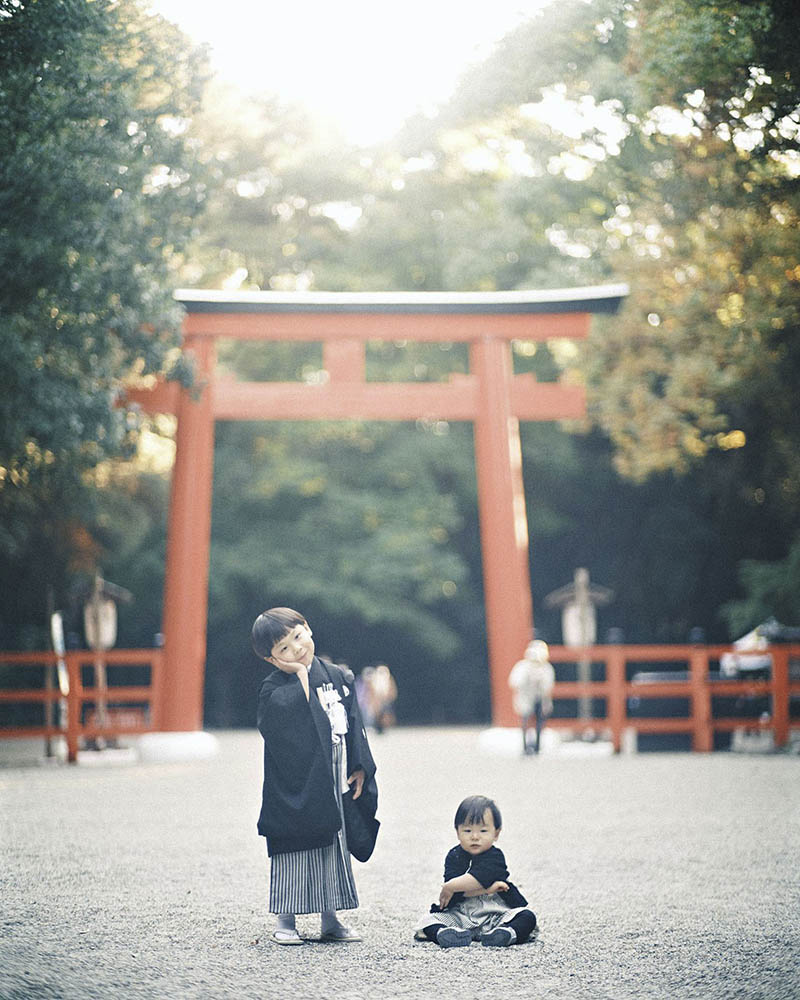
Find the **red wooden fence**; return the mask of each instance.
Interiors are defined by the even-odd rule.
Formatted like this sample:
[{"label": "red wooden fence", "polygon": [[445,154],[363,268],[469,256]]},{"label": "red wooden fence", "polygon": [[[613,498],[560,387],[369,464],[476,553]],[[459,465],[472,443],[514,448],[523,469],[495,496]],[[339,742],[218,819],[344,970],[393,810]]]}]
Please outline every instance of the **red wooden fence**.
[{"label": "red wooden fence", "polygon": [[[94,667],[98,654],[84,650],[66,652],[62,659],[65,664],[69,683],[67,696],[62,695],[57,683],[51,682],[59,657],[53,652],[0,652],[0,665],[7,664],[15,668],[13,673],[25,675],[38,668],[45,673],[45,686],[23,688],[7,687],[0,691],[0,703],[38,703],[52,708],[44,711],[44,720],[40,725],[0,727],[0,738],[52,737],[63,736],[66,740],[68,761],[75,762],[80,744],[91,739],[111,740],[118,736],[138,734],[158,729],[160,724],[161,685],[163,678],[163,653],[161,649],[114,649],[101,654],[111,681],[105,688],[98,687]],[[118,667],[149,667],[149,683],[135,686],[113,684],[113,675]],[[82,676],[85,668],[90,668],[95,681],[92,686],[84,686]],[[63,702],[66,710],[63,714],[64,726],[60,717]]]},{"label": "red wooden fence", "polygon": [[[619,752],[626,728],[642,733],[690,733],[693,751],[712,751],[715,732],[729,732],[742,728],[772,731],[776,748],[786,747],[792,723],[790,699],[800,697],[800,677],[791,676],[790,661],[800,662],[800,645],[771,646],[772,668],[768,679],[720,679],[708,677],[711,665],[716,665],[728,646],[655,646],[606,645],[579,649],[551,645],[549,654],[558,674],[566,672],[558,667],[588,659],[605,678],[589,682],[557,680],[552,696],[560,703],[586,698],[594,699],[592,719],[559,716],[558,709],[547,725],[574,731],[605,730]],[[102,655],[111,673],[120,666],[149,666],[150,684],[135,686],[108,685],[105,691],[82,683],[83,668],[93,668],[96,654],[90,651],[69,651],[64,656],[69,679],[64,728],[59,725],[57,708],[63,697],[58,686],[0,690],[0,703],[36,703],[53,705],[51,722],[33,726],[0,727],[0,737],[66,737],[69,761],[75,761],[80,744],[90,739],[105,739],[157,730],[161,724],[161,694],[163,678],[163,652],[159,649],[113,650]],[[769,697],[769,713],[758,718],[714,716],[712,698],[730,696]],[[687,717],[635,717],[628,712],[629,699],[684,698],[688,701]],[[0,653],[0,665],[9,664],[21,671],[54,668],[59,658],[53,652]],[[676,680],[634,681],[634,673],[656,665],[667,665],[676,672]],[[103,720],[97,706],[107,704],[107,718]],[[605,703],[602,712],[597,712],[599,699]]]},{"label": "red wooden fence", "polygon": [[[730,732],[742,728],[772,731],[776,748],[787,746],[791,722],[790,699],[800,697],[800,678],[790,677],[790,661],[800,661],[800,645],[777,645],[759,653],[771,653],[772,668],[768,679],[709,677],[710,664],[717,664],[723,653],[731,651],[729,646],[664,645],[605,645],[579,649],[550,645],[550,658],[556,668],[557,681],[553,693],[554,699],[575,699],[582,697],[605,700],[605,713],[590,720],[552,717],[547,725],[576,731],[607,729],[616,751],[620,751],[624,730],[633,728],[639,733],[689,733],[694,751],[713,750],[715,732]],[[741,697],[770,696],[769,716],[763,718],[717,717],[712,712],[712,698],[731,695]],[[689,706],[687,717],[634,717],[627,712],[630,698],[687,698]],[[582,659],[604,666],[604,680],[586,683],[558,681],[559,664],[576,663]],[[631,674],[667,664],[676,671],[676,680],[633,681]]]}]

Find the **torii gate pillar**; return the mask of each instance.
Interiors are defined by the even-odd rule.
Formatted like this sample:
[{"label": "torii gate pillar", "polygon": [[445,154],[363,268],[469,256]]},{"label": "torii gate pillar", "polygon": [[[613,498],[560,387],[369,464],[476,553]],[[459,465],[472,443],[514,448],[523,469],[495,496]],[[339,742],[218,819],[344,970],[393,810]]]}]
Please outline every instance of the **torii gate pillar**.
[{"label": "torii gate pillar", "polygon": [[493,721],[510,725],[514,719],[507,679],[510,668],[520,657],[533,635],[533,614],[530,583],[527,519],[522,474],[522,459],[518,420],[511,411],[512,361],[508,342],[484,338],[471,346],[471,370],[479,379],[478,411],[474,421],[474,433],[489,661]]},{"label": "torii gate pillar", "polygon": [[213,403],[216,345],[211,337],[186,337],[183,350],[195,363],[195,388],[178,392],[176,446],[168,520],[163,619],[165,669],[160,688],[160,707],[156,727],[165,731],[188,732],[202,729],[213,477],[214,421]]},{"label": "torii gate pillar", "polygon": [[[129,390],[127,399],[150,412],[166,412],[178,415],[177,447],[169,514],[163,625],[166,661],[156,728],[184,733],[202,728],[215,420],[341,419],[390,420],[442,419],[474,423],[493,724],[516,725],[506,678],[533,634],[526,510],[523,489],[519,421],[579,418],[586,410],[581,387],[538,382],[532,375],[513,375],[511,341],[586,337],[592,312],[615,312],[628,289],[620,285],[567,291],[478,293],[231,293],[192,291],[175,293],[189,310],[184,325],[184,350],[195,358],[196,378],[191,391],[164,382],[149,390]],[[215,379],[216,338],[322,341],[327,383],[249,383]],[[448,383],[372,383],[365,378],[365,345],[370,340],[468,341],[470,348],[470,375],[453,375]]]}]

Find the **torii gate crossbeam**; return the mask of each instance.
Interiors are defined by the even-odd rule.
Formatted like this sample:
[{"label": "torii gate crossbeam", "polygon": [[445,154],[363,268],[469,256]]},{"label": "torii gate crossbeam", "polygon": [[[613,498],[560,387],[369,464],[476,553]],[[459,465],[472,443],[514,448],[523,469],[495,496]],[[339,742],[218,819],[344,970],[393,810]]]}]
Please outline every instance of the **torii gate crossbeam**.
[{"label": "torii gate crossbeam", "polygon": [[[585,339],[593,312],[615,312],[628,289],[624,285],[582,289],[488,293],[304,293],[180,291],[175,296],[186,307],[183,350],[195,360],[196,384],[192,391],[163,381],[150,389],[130,389],[127,398],[149,412],[174,413],[178,422],[168,528],[163,621],[165,673],[159,729],[190,732],[202,727],[211,519],[214,424],[215,420],[472,420],[474,428],[493,722],[499,725],[515,724],[506,677],[533,633],[527,528],[518,421],[578,418],[586,412],[583,387],[537,382],[532,375],[513,375],[511,340]],[[322,341],[324,384],[286,383],[242,383],[217,377],[215,371],[217,339]],[[365,380],[365,348],[368,340],[469,342],[470,374],[453,375],[448,383],[378,383]]]}]

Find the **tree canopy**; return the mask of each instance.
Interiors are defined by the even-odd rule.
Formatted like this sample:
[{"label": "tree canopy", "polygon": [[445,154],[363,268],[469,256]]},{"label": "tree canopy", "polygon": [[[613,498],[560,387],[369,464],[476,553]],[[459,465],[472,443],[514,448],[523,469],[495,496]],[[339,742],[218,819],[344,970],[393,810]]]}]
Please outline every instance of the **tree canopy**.
[{"label": "tree canopy", "polygon": [[179,352],[181,312],[173,300],[174,275],[191,237],[206,190],[202,166],[192,147],[190,125],[202,92],[204,55],[189,46],[177,28],[145,13],[134,0],[38,0],[0,0],[0,354],[0,561],[5,566],[3,622],[10,635],[19,634],[33,617],[44,627],[43,607],[48,587],[60,595],[78,568],[92,569],[98,548],[88,528],[95,494],[86,477],[112,457],[135,454],[138,415],[117,405],[120,386],[129,375],[166,372],[189,379]]},{"label": "tree canopy", "polygon": [[124,375],[161,372],[174,361],[181,315],[172,298],[173,275],[193,231],[195,217],[204,197],[204,182],[186,133],[202,92],[202,57],[189,47],[175,27],[147,14],[133,1],[3,0],[0,7],[0,346],[4,360],[0,388],[0,486],[4,491],[27,483],[43,469],[90,468],[105,457],[119,454],[130,434],[129,414],[114,405]]}]

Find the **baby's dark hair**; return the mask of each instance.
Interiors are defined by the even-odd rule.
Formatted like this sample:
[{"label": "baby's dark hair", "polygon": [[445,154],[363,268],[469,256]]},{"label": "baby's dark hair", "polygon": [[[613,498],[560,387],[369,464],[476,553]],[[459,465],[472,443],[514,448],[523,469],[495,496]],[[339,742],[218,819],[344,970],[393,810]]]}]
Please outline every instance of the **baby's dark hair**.
[{"label": "baby's dark hair", "polygon": [[275,644],[297,625],[303,625],[307,624],[303,615],[293,609],[284,607],[276,607],[263,612],[254,622],[251,633],[252,646],[257,655],[263,659],[271,655],[271,651]]},{"label": "baby's dark hair", "polygon": [[502,817],[499,809],[493,800],[483,795],[474,795],[466,798],[461,802],[456,812],[454,824],[455,828],[468,823],[481,823],[487,809],[491,811],[495,829],[500,830],[502,826]]}]

